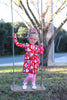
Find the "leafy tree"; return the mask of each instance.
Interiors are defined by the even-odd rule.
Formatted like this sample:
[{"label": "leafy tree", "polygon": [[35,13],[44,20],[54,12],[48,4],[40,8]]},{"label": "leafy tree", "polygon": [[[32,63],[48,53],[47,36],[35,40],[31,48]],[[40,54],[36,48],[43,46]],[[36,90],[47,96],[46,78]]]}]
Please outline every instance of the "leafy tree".
[{"label": "leafy tree", "polygon": [[28,32],[28,30],[26,26],[23,22],[18,22],[14,23],[14,32],[21,38],[22,36],[22,38],[26,37],[26,35]]},{"label": "leafy tree", "polygon": [[59,45],[59,51],[62,52],[67,52],[67,34],[63,36],[60,42],[61,42]]},{"label": "leafy tree", "polygon": [[[12,28],[11,23],[0,23],[0,44],[1,42],[0,49],[0,56],[9,55],[13,54],[12,53]],[[19,38],[18,37],[19,40],[21,42],[27,42],[27,39],[24,38],[25,35],[26,38],[27,29],[24,23],[22,22],[20,23],[18,22],[13,24],[16,26],[14,26],[14,30],[16,30],[16,32],[17,36],[18,34],[20,35],[18,36]],[[24,53],[24,49],[20,48],[17,48],[15,45],[15,54],[19,54]],[[23,41],[21,37],[20,38],[19,36],[21,36],[23,36]],[[24,33],[23,31],[24,29]],[[22,51],[22,52],[21,53],[21,51]]]},{"label": "leafy tree", "polygon": [[4,55],[5,53],[5,46],[7,42],[6,38],[7,36],[7,30],[3,29],[0,28],[0,56]]},{"label": "leafy tree", "polygon": [[14,31],[16,34],[20,26],[21,27],[26,27],[26,25],[22,22],[15,22],[14,25]]},{"label": "leafy tree", "polygon": [[67,41],[67,32],[63,29],[61,29],[58,33],[58,34],[55,39],[55,44],[54,42],[55,46],[55,52],[67,52],[67,45],[66,47]]},{"label": "leafy tree", "polygon": [[1,55],[4,56],[2,55],[7,55],[12,53],[12,28],[11,23],[0,23],[0,35],[1,39],[0,37],[1,45]]}]

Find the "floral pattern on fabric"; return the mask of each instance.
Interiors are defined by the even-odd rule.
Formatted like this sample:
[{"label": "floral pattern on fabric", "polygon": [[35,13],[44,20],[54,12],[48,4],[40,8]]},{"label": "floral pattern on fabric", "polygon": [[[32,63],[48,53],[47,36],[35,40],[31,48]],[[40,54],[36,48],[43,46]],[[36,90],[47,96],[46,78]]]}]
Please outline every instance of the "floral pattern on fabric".
[{"label": "floral pattern on fabric", "polygon": [[39,58],[38,53],[42,55],[43,53],[43,47],[41,44],[40,47],[36,45],[34,45],[27,43],[19,43],[16,37],[13,38],[16,46],[25,48],[25,52],[26,50],[25,54],[25,58],[23,68],[23,73],[30,73],[37,74],[39,65]]}]

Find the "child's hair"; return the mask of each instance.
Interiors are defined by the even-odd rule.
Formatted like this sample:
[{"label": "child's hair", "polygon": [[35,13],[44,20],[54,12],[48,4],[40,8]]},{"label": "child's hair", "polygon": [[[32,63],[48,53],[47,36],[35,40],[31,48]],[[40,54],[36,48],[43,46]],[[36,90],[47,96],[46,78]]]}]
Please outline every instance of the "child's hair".
[{"label": "child's hair", "polygon": [[28,37],[32,34],[36,35],[37,39],[38,37],[38,33],[36,29],[34,28],[30,28],[28,32],[28,36],[26,37]]}]

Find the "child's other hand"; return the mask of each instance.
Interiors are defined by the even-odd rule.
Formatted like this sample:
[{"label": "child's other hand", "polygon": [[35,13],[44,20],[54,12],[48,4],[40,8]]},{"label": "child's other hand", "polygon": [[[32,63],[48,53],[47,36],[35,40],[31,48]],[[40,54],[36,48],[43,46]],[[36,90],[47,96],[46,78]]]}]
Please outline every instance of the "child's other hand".
[{"label": "child's other hand", "polygon": [[16,37],[16,35],[17,34],[13,33],[13,37]]},{"label": "child's other hand", "polygon": [[40,44],[43,45],[43,42]]}]

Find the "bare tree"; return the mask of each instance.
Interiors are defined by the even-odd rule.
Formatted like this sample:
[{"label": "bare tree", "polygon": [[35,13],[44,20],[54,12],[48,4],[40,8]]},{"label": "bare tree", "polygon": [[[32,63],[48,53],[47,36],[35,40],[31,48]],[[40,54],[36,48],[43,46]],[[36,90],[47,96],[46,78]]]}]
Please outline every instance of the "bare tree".
[{"label": "bare tree", "polygon": [[[31,23],[32,26],[36,28],[39,34],[40,40],[40,42],[43,41],[44,43],[43,42],[44,46],[44,59],[43,57],[44,66],[47,67],[48,65],[48,57],[51,45],[53,41],[58,33],[60,29],[65,23],[67,21],[67,17],[63,20],[62,21],[62,22],[56,30],[55,30],[53,35],[51,36],[50,37],[47,42],[47,36],[49,35],[48,32],[49,30],[50,32],[50,27],[52,22],[55,17],[56,15],[57,17],[57,14],[65,8],[65,5],[67,0],[65,0],[53,15],[51,15],[51,17],[48,22],[48,24],[46,20],[45,22],[45,17],[51,8],[50,9],[51,1],[52,0],[48,0],[48,2],[46,6],[46,10],[43,12],[42,16],[41,16],[39,8],[39,0],[36,0],[36,2],[32,1],[34,0],[29,1],[31,0],[26,0],[26,5],[23,4],[25,3],[21,0],[18,0],[18,4],[17,2],[14,2],[16,6],[17,6],[22,10],[23,10],[26,15],[29,19]],[[33,10],[32,8],[31,10],[30,4],[34,6],[36,8],[37,12],[39,18],[37,18]],[[43,36],[44,42],[42,39],[41,28],[42,27],[41,24],[41,18],[43,18],[43,34],[44,32]],[[49,2],[49,6],[48,4]],[[35,3],[37,4],[34,4]]]},{"label": "bare tree", "polygon": [[[51,0],[48,0],[47,5],[44,4],[45,7],[46,5],[46,9],[47,10],[43,11],[42,17],[41,15],[39,7],[40,9],[40,0],[35,0],[37,1],[31,0],[32,1],[28,0],[24,0],[26,1],[26,5],[25,5],[23,0],[17,0],[18,2],[18,3],[14,1],[14,4],[19,7],[23,12],[24,10],[24,12],[30,21],[31,25],[36,28],[39,34],[40,39],[40,43],[42,40],[44,45],[44,52],[43,63],[46,68],[48,65],[48,57],[51,45],[56,36],[61,28],[66,22],[67,21],[67,17],[63,20],[62,18],[62,22],[59,26],[54,32],[55,33],[51,35],[47,41],[48,35],[49,37],[48,31],[50,31],[50,27],[54,18],[58,15],[57,14],[61,12],[62,10],[63,12],[63,10],[67,5],[66,4],[67,0],[65,0],[65,1],[61,3],[61,7],[60,5],[56,12],[52,15],[51,16],[49,19],[49,21],[48,21],[44,18],[46,18],[46,16],[51,8],[51,2],[52,4]],[[41,24],[42,26],[41,21],[41,17],[43,20],[43,34],[44,32],[43,36],[43,40],[42,39],[41,28],[42,28]],[[37,13],[34,12],[31,6],[34,6],[37,12]],[[39,17],[36,16],[37,14],[38,16]],[[49,14],[48,17],[50,16]]]}]

